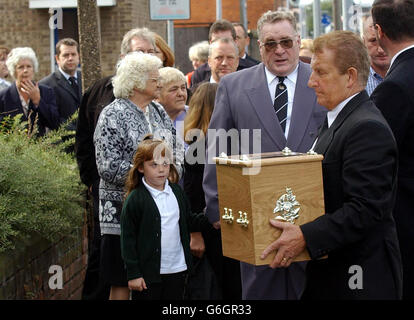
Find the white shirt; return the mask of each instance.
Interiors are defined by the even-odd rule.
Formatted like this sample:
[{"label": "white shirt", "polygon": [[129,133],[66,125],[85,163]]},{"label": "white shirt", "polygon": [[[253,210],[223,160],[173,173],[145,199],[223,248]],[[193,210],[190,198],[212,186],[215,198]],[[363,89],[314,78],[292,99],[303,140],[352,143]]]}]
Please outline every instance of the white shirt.
[{"label": "white shirt", "polygon": [[405,51],[410,49],[413,48],[414,48],[414,45],[410,45],[412,46],[409,46],[403,49],[394,55],[392,59],[391,58],[390,66],[388,70],[389,70],[396,59],[399,55]]},{"label": "white shirt", "polygon": [[214,79],[212,75],[210,78],[210,81],[208,82],[213,83],[217,83]]},{"label": "white shirt", "polygon": [[11,83],[4,79],[0,78],[0,89],[3,89],[11,86]]},{"label": "white shirt", "polygon": [[327,112],[328,125],[328,129],[330,127],[340,112],[350,100],[358,94],[359,94],[359,92],[349,97],[340,103],[333,109]]},{"label": "white shirt", "polygon": [[[359,92],[349,97],[340,103],[333,109],[327,112],[328,129],[330,127],[335,120],[338,115],[349,101],[358,94],[359,94]],[[312,146],[311,150],[313,150],[318,140],[318,136]]]},{"label": "white shirt", "polygon": [[[286,85],[288,93],[288,102],[287,117],[285,131],[285,136],[287,140],[289,130],[291,117],[292,113],[293,101],[297,79],[298,73],[298,64],[293,72],[285,77],[284,84]],[[271,99],[272,106],[275,98],[276,86],[279,82],[278,76],[277,76],[272,73],[265,66],[265,72],[270,95],[272,100]]]},{"label": "white shirt", "polygon": [[[68,82],[70,83],[69,79],[71,76],[72,75],[70,75],[65,72],[59,67],[59,70]],[[78,83],[77,74],[77,72],[75,72],[75,74],[73,76],[76,80],[76,83]]]},{"label": "white shirt", "polygon": [[145,182],[145,178],[143,176],[142,181],[144,185],[150,193],[156,204],[161,217],[161,261],[160,274],[165,274],[176,273],[187,270],[187,266],[185,260],[183,247],[181,241],[179,223],[180,214],[177,200],[167,180],[163,191],[158,190],[150,186]]}]

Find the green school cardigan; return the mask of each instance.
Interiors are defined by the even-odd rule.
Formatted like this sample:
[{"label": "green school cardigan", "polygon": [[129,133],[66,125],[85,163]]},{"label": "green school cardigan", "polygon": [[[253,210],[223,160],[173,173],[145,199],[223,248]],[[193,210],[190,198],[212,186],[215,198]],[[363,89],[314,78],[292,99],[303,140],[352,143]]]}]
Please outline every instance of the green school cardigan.
[{"label": "green school cardigan", "polygon": [[[142,182],[138,187],[131,192],[124,203],[121,215],[121,252],[126,267],[128,280],[144,277],[146,284],[161,282],[160,272],[161,256],[161,219],[159,211],[153,198]],[[190,250],[190,232],[195,232],[206,230],[210,227],[208,220],[203,213],[193,214],[190,209],[189,201],[181,188],[176,184],[169,184],[177,200],[180,212],[179,224],[181,241],[187,266],[187,270],[191,272],[192,264],[192,258]]]}]

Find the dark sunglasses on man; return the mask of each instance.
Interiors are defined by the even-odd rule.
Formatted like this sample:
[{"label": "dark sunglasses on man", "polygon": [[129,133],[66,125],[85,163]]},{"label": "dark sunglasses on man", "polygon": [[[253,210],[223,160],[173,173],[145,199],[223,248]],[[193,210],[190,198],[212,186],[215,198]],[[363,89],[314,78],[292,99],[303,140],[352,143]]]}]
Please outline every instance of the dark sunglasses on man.
[{"label": "dark sunglasses on man", "polygon": [[268,41],[262,44],[262,46],[264,46],[267,51],[271,51],[276,49],[277,47],[277,45],[279,45],[284,49],[289,49],[293,47],[293,39],[289,38],[288,38],[277,41],[273,41],[275,40]]}]

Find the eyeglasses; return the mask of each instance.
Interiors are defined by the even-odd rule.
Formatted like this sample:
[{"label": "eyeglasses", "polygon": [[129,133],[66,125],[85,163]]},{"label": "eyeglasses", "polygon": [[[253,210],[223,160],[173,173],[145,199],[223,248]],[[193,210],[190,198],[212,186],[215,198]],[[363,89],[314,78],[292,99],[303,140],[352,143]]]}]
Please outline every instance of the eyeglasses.
[{"label": "eyeglasses", "polygon": [[160,82],[160,78],[159,77],[157,78],[148,78],[148,80],[150,80],[154,82],[159,83]]},{"label": "eyeglasses", "polygon": [[150,54],[154,54],[156,53],[153,49],[145,50],[141,49],[137,49],[136,51],[135,49],[135,52],[142,53]]},{"label": "eyeglasses", "polygon": [[289,49],[293,47],[293,39],[289,38],[285,39],[283,39],[279,41],[269,41],[262,44],[266,49],[267,51],[271,51],[276,49],[277,47],[277,45],[279,45],[284,49]]}]

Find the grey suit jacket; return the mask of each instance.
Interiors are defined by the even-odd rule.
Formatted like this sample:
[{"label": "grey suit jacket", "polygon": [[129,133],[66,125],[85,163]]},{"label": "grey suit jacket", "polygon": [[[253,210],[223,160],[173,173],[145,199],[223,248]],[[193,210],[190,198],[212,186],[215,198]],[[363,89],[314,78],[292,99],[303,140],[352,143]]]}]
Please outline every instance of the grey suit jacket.
[{"label": "grey suit jacket", "polygon": [[[249,146],[244,145],[241,153],[253,153],[258,152],[257,145],[253,144],[254,130],[260,129],[260,152],[280,151],[287,146],[293,151],[300,152],[307,152],[311,147],[317,135],[318,129],[323,122],[326,114],[326,109],[317,104],[315,93],[307,85],[311,70],[308,64],[299,62],[298,74],[295,91],[289,132],[287,141],[277,118],[268,87],[263,63],[225,76],[220,80],[215,102],[215,106],[210,123],[209,129],[222,129],[227,130],[236,129],[240,136],[237,142],[233,141],[233,145],[242,142],[241,136],[245,134],[249,136]],[[241,263],[242,287],[242,299],[298,299],[303,292],[305,281],[304,263],[294,263],[289,268],[273,270],[267,266],[256,267],[245,263]],[[206,164],[204,173],[203,186],[205,192],[206,206],[206,215],[211,223],[219,221],[216,169],[214,164]],[[207,156],[209,160],[224,150],[218,150],[219,141],[217,136],[211,135],[212,130],[207,137],[209,144]],[[232,152],[229,138],[228,143],[227,154],[233,154],[239,152],[236,147]],[[215,139],[217,148],[212,143]],[[242,130],[248,128],[248,132]]]},{"label": "grey suit jacket", "polygon": [[[277,118],[268,89],[264,66],[262,63],[256,66],[227,75],[221,79],[216,96],[215,107],[208,129],[223,129],[227,131],[234,128],[241,132],[242,129],[248,129],[250,141],[248,149],[249,154],[253,152],[253,129],[261,129],[261,139],[260,144],[261,152],[268,152],[279,151],[288,146],[292,151],[305,152],[309,150],[316,137],[319,127],[322,123],[326,113],[326,109],[318,105],[313,90],[306,86],[311,72],[309,65],[299,62],[298,74],[289,132],[287,141]],[[207,207],[206,213],[211,223],[219,220],[215,164],[207,164],[204,174],[203,186],[205,191]],[[220,153],[216,150],[212,150],[213,145],[209,142],[210,147],[207,157],[212,158]],[[220,141],[215,136],[217,147]],[[212,130],[207,138],[211,140]]]},{"label": "grey suit jacket", "polygon": [[82,80],[81,74],[78,70],[77,74],[77,78],[79,90],[78,95],[76,95],[70,84],[59,70],[56,70],[55,72],[46,77],[42,79],[39,83],[46,85],[54,89],[56,97],[56,102],[58,107],[60,118],[60,123],[64,122],[79,108],[80,102],[82,95]]}]

